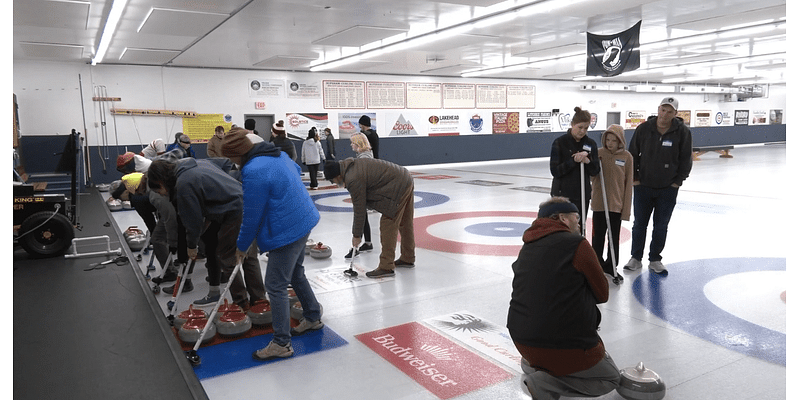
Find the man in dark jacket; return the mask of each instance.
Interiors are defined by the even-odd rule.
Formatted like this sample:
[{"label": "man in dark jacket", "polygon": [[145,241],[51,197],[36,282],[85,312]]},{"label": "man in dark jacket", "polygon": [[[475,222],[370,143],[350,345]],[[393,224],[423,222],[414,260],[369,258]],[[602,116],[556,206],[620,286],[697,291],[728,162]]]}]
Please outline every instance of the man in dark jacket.
[{"label": "man in dark jacket", "polygon": [[372,149],[373,158],[378,159],[380,158],[379,153],[379,138],[377,133],[371,126],[371,118],[366,115],[362,115],[360,118],[358,123],[362,133],[366,136],[369,142]]},{"label": "man in dark jacket", "polygon": [[600,312],[596,305],[608,301],[609,285],[590,243],[580,234],[578,208],[565,197],[554,197],[540,205],[538,217],[522,236],[524,244],[517,259],[512,265],[514,274],[507,326],[515,345],[524,359],[523,366],[527,374],[524,383],[534,399],[557,399],[562,395],[572,397],[596,397],[614,390],[620,383],[619,371],[611,357],[606,353],[604,345],[597,332],[600,321]]},{"label": "man in dark jacket", "polygon": [[633,156],[634,169],[633,174],[633,203],[634,223],[632,231],[631,259],[623,268],[627,270],[637,270],[641,268],[647,230],[651,214],[653,218],[653,229],[649,254],[649,268],[656,273],[667,273],[666,269],[662,262],[661,252],[665,246],[668,225],[675,206],[679,188],[690,173],[692,166],[692,137],[689,129],[677,115],[678,100],[673,97],[666,97],[660,103],[657,116],[651,117],[636,128],[628,150]]},{"label": "man in dark jacket", "polygon": [[[406,168],[387,161],[370,158],[348,158],[342,161],[327,163],[324,170],[325,179],[346,188],[351,196],[353,207],[352,246],[356,248],[360,244],[368,208],[381,212],[380,227],[381,253],[378,268],[365,274],[369,277],[374,278],[394,276],[395,267],[415,268],[415,247],[413,222],[414,212],[414,180]],[[395,260],[398,231],[401,237],[401,253],[399,258]]]},{"label": "man in dark jacket", "polygon": [[[208,270],[209,294],[193,303],[201,306],[216,303],[220,298],[221,293],[219,288],[224,270],[228,276],[236,264],[236,241],[243,216],[243,193],[241,184],[227,173],[233,165],[228,159],[218,158],[199,160],[192,158],[185,158],[173,163],[159,160],[153,162],[148,170],[148,184],[151,189],[173,201],[178,215],[185,226],[187,251],[189,258],[196,259],[198,242],[202,236],[207,252],[206,266]],[[257,301],[266,300],[266,293],[261,275],[260,266],[256,263],[242,263],[246,286],[239,275],[232,277],[231,296],[234,302],[246,309]]]}]

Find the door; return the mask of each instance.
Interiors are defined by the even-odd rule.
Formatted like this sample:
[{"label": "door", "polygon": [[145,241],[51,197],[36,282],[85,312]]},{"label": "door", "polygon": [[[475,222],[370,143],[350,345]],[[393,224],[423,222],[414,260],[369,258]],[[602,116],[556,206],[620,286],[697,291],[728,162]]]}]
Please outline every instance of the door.
[{"label": "door", "polygon": [[271,134],[271,128],[275,121],[274,115],[270,114],[254,114],[256,115],[249,114],[245,114],[244,117],[245,120],[249,119],[253,119],[255,122],[255,131],[257,131],[259,136],[263,138],[265,141],[269,141]]}]

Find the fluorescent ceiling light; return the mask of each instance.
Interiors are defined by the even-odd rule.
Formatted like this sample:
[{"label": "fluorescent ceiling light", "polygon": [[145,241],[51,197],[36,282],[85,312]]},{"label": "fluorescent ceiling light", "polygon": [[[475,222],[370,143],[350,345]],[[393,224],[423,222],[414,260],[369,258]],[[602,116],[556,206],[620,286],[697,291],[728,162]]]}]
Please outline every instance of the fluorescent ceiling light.
[{"label": "fluorescent ceiling light", "polygon": [[103,60],[107,51],[114,34],[122,13],[128,0],[114,0],[105,25],[95,56],[92,60],[90,64],[95,65]]}]

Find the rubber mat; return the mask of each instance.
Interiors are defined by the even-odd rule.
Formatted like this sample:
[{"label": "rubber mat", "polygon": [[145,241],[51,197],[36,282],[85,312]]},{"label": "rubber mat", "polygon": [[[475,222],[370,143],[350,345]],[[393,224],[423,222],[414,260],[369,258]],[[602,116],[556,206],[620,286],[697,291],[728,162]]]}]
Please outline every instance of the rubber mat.
[{"label": "rubber mat", "polygon": [[[257,361],[252,358],[252,352],[267,346],[272,339],[273,333],[236,340],[215,345],[199,348],[197,352],[202,363],[194,368],[197,377],[201,380],[231,373],[279,361],[284,359],[278,359],[266,361]],[[343,346],[349,343],[325,325],[322,329],[291,338],[294,351],[294,357],[298,357]]]}]

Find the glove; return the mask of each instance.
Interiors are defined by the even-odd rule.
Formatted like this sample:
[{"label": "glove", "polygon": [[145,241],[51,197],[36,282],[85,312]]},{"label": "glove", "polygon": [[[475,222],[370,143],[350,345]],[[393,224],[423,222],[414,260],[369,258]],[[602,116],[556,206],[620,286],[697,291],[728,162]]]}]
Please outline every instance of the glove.
[{"label": "glove", "polygon": [[177,247],[174,247],[170,246],[169,249],[169,253],[173,255],[175,255],[177,252]]}]

